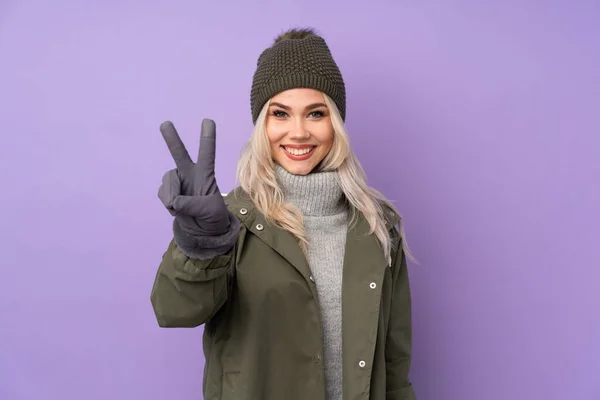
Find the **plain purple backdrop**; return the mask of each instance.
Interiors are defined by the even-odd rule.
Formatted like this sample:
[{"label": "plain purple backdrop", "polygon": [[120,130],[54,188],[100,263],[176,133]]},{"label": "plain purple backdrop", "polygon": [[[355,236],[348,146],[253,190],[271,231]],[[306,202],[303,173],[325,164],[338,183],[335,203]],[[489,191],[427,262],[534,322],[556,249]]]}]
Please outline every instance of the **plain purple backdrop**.
[{"label": "plain purple backdrop", "polygon": [[370,183],[394,200],[404,216],[409,242],[420,264],[409,265],[414,303],[414,358],[412,377],[419,400],[600,400],[600,71],[600,4],[596,1],[326,1],[151,2],[133,1],[3,1],[0,5],[0,180],[2,185],[0,201],[0,400],[200,399],[202,376],[201,329],[159,329],[148,299],[156,270],[171,235],[171,218],[156,196],[162,173],[174,165],[157,127],[163,120],[172,119],[194,155],[202,117],[217,121],[217,177],[223,192],[234,188],[237,157],[252,128],[248,93],[257,57],[279,32],[293,26],[314,26],[328,41],[347,83],[348,125],[352,143],[369,176]]}]

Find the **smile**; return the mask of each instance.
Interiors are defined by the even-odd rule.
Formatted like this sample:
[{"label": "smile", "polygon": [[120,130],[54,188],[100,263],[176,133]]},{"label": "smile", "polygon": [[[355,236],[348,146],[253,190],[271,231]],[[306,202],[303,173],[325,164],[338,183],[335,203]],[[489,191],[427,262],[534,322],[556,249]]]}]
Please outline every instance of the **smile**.
[{"label": "smile", "polygon": [[283,146],[282,146],[285,151],[290,154],[296,156],[300,156],[305,155],[313,151],[315,147],[315,146],[308,147],[302,148],[294,148]]},{"label": "smile", "polygon": [[316,146],[308,146],[297,147],[281,146],[285,153],[288,158],[294,161],[303,161],[309,159],[312,155]]}]

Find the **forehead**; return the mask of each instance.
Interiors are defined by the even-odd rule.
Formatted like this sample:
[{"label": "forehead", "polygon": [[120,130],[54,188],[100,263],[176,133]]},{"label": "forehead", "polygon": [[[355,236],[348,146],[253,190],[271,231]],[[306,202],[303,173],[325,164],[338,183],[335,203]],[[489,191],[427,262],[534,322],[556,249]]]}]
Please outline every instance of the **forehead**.
[{"label": "forehead", "polygon": [[294,88],[279,93],[274,96],[271,100],[271,102],[276,102],[291,106],[300,106],[312,104],[321,102],[322,103],[326,102],[323,95],[320,91],[314,89],[306,88]]}]

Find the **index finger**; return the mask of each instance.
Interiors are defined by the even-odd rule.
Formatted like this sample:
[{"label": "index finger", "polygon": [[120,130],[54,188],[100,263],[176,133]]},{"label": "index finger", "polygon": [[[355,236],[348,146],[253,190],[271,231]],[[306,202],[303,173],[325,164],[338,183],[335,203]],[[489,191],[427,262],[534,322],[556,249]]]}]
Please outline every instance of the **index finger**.
[{"label": "index finger", "polygon": [[180,169],[189,166],[192,162],[188,152],[184,145],[175,128],[171,121],[164,121],[160,126],[160,130],[163,137],[168,147],[178,169]]},{"label": "index finger", "polygon": [[202,123],[199,152],[198,157],[197,164],[203,171],[208,172],[214,171],[215,163],[216,133],[216,125],[214,121],[210,119],[204,119]]}]

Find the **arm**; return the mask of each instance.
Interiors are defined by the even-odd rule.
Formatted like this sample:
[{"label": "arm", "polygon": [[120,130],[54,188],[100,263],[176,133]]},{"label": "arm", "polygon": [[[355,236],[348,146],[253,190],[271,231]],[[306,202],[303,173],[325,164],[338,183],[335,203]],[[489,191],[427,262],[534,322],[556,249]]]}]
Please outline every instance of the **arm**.
[{"label": "arm", "polygon": [[217,313],[227,299],[235,261],[236,244],[226,251],[208,258],[192,258],[181,250],[173,238],[162,258],[154,283],[151,294],[151,301],[159,326],[164,327],[195,327],[203,324]]},{"label": "arm", "polygon": [[160,327],[195,327],[204,323],[214,315],[226,301],[234,265],[236,244],[240,230],[239,219],[229,212],[216,182],[214,169],[215,161],[216,129],[214,121],[206,119],[202,122],[199,153],[197,163],[193,162],[172,123],[168,121],[162,123],[160,129],[177,167],[165,173],[158,195],[165,206],[174,217],[173,226],[174,237],[163,256],[152,288],[151,302]]},{"label": "arm", "polygon": [[385,350],[386,358],[386,400],[416,400],[409,377],[409,373],[411,362],[412,338],[411,307],[411,297],[405,253],[402,249],[402,241],[400,240],[392,270],[393,281],[391,311]]}]

